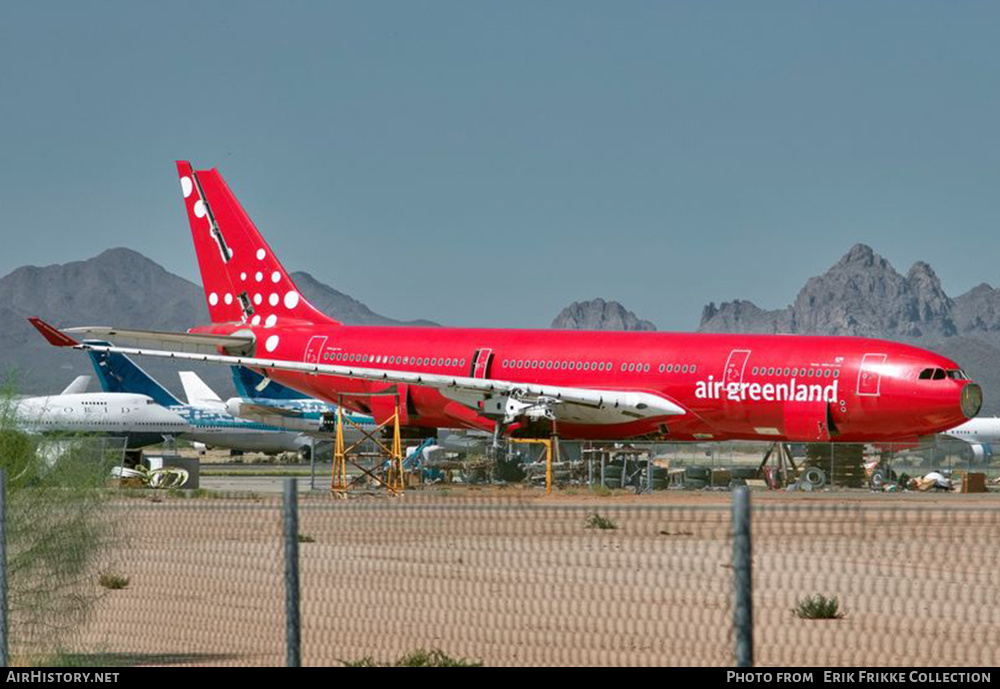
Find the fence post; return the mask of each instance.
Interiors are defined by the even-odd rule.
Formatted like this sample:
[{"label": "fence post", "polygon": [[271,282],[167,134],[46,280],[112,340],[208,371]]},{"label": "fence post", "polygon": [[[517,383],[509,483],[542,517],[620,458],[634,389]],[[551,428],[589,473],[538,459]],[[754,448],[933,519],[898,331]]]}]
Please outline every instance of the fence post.
[{"label": "fence post", "polygon": [[8,570],[7,547],[7,478],[5,469],[0,469],[0,667],[9,667],[9,646],[8,633],[9,629],[8,614]]},{"label": "fence post", "polygon": [[751,517],[749,488],[740,485],[733,491],[732,512],[734,591],[735,654],[737,667],[753,667],[752,571],[751,550]]},{"label": "fence post", "polygon": [[284,576],[285,584],[286,640],[287,647],[286,662],[288,667],[301,667],[301,626],[300,621],[298,536],[297,483],[296,478],[286,478],[284,482],[283,503]]},{"label": "fence post", "polygon": [[316,489],[315,481],[316,477],[316,440],[314,436],[310,436],[310,492],[314,492]]}]

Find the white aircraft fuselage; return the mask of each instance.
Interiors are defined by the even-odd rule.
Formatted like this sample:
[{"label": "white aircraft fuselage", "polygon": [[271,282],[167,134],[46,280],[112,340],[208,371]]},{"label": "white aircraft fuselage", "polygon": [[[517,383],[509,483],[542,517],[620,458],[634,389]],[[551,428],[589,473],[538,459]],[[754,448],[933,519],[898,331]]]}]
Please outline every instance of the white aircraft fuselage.
[{"label": "white aircraft fuselage", "polygon": [[191,432],[191,425],[178,414],[154,403],[152,399],[144,395],[124,393],[81,393],[26,398],[16,401],[14,411],[18,425],[25,431],[34,433],[63,432],[105,433],[113,435],[134,435],[181,436]]}]

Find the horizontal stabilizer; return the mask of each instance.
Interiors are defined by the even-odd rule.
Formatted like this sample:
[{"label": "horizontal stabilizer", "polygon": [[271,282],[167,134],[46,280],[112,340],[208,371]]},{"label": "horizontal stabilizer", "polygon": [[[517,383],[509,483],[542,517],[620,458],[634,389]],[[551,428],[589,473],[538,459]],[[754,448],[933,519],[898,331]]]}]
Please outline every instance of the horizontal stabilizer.
[{"label": "horizontal stabilizer", "polygon": [[[117,344],[122,344],[143,347],[163,347],[185,352],[202,353],[216,353],[219,347],[231,352],[249,351],[255,340],[251,335],[220,335],[183,333],[112,328],[108,327],[76,327],[57,332],[74,344],[60,344],[56,346],[75,346],[76,342],[71,336],[78,336],[82,339],[100,339],[113,341]],[[51,343],[55,343],[47,337]]]},{"label": "horizontal stabilizer", "polygon": [[36,317],[27,319],[34,326],[51,345],[58,347],[72,347],[78,345],[78,341],[70,337],[53,326]]}]

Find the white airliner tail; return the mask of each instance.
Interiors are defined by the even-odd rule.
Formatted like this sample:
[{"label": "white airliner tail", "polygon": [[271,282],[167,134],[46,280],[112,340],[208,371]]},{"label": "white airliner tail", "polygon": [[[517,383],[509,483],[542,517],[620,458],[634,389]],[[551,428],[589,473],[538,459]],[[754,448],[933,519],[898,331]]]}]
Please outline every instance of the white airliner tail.
[{"label": "white airliner tail", "polygon": [[69,395],[86,393],[90,385],[93,376],[85,375],[80,375],[60,394],[65,395]]},{"label": "white airliner tail", "polygon": [[179,374],[188,404],[194,407],[205,408],[217,410],[225,410],[225,404],[222,400],[197,374],[191,371],[182,371]]}]

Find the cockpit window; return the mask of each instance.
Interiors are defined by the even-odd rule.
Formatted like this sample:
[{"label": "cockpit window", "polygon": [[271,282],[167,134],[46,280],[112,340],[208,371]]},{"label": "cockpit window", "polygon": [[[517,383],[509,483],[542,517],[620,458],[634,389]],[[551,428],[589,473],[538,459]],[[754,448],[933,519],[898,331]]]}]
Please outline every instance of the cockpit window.
[{"label": "cockpit window", "polygon": [[932,378],[933,373],[934,369],[928,368],[922,370],[919,375],[919,380],[928,380]]},{"label": "cockpit window", "polygon": [[943,380],[946,376],[944,369],[934,369],[933,380]]},{"label": "cockpit window", "polygon": [[947,373],[948,378],[956,380],[969,380],[968,376],[961,370],[948,370]]}]

